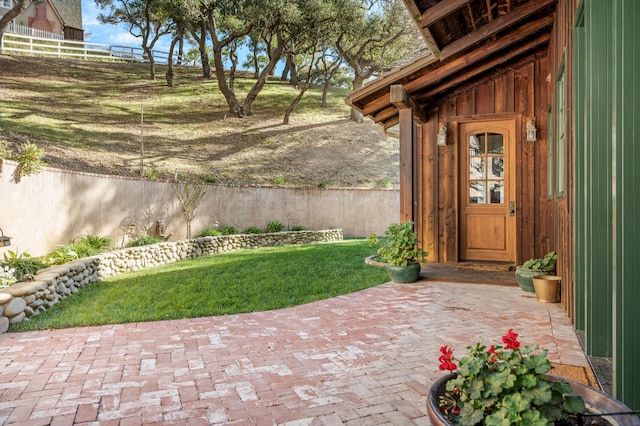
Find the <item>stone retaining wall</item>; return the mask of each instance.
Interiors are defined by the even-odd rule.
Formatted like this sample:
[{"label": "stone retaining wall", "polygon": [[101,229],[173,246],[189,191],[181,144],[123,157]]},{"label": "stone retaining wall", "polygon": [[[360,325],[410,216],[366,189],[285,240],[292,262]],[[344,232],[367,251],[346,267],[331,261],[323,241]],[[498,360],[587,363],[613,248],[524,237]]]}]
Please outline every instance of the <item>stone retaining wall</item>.
[{"label": "stone retaining wall", "polygon": [[285,232],[262,234],[244,234],[206,237],[174,242],[166,242],[140,247],[125,248],[91,257],[72,261],[63,265],[55,266],[39,271],[32,281],[19,282],[0,290],[0,333],[6,332],[10,324],[18,323],[46,310],[68,296],[77,292],[86,285],[113,275],[168,263],[242,249],[275,246],[341,241],[343,237],[343,229],[330,229],[332,230]]}]

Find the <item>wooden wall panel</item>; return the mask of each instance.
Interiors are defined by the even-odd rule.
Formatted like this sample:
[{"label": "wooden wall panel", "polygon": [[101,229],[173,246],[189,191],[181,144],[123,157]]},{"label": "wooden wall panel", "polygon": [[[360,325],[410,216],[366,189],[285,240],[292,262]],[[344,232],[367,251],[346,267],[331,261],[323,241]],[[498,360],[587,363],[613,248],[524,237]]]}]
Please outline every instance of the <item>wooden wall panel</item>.
[{"label": "wooden wall panel", "polygon": [[[550,208],[553,204],[546,196],[546,112],[549,100],[549,84],[546,80],[549,70],[548,60],[544,51],[537,57],[505,71],[469,90],[446,99],[430,117],[428,125],[423,126],[424,142],[422,164],[422,181],[425,186],[432,177],[437,177],[437,212],[429,212],[426,189],[422,191],[423,202],[418,219],[424,228],[422,232],[424,247],[434,247],[430,260],[437,262],[458,262],[458,218],[457,214],[458,178],[457,130],[452,123],[455,116],[473,116],[490,118],[498,114],[514,114],[522,118],[517,134],[516,153],[518,163],[516,182],[518,224],[517,263],[532,257],[542,255],[549,249],[553,214]],[[449,145],[437,147],[434,156],[438,162],[431,164],[427,145],[435,145],[438,123],[448,123]],[[528,118],[535,119],[538,127],[538,142],[526,142],[524,127]],[[436,231],[432,233],[425,231],[431,226],[433,214],[437,216]]]}]

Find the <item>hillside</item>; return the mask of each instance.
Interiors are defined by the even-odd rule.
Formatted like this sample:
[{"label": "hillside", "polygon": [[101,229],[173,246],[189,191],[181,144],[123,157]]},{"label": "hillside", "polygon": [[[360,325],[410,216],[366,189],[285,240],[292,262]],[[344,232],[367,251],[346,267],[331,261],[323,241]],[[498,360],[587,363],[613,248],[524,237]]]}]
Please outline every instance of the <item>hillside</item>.
[{"label": "hillside", "polygon": [[[225,100],[219,92],[215,79],[202,79],[199,68],[182,67],[177,70],[176,88],[168,89],[163,78],[165,67],[158,67],[159,80],[149,81],[147,65],[82,61],[0,55],[0,139],[8,141],[14,146],[28,140],[45,149],[47,163],[54,167],[105,174],[140,176],[141,140],[144,144],[144,175],[153,178],[173,178],[176,168],[182,176],[196,176],[223,184],[240,185],[261,185],[314,186],[381,188],[398,186],[398,140],[384,136],[380,127],[372,122],[357,124],[348,121],[349,108],[343,103],[347,90],[332,91],[329,96],[329,108],[320,109],[321,91],[316,89],[307,93],[287,126],[282,125],[284,110],[297,93],[293,88],[278,82],[269,82],[254,104],[254,115],[241,119],[229,116]],[[241,100],[253,83],[251,79],[238,79],[235,88]]]}]

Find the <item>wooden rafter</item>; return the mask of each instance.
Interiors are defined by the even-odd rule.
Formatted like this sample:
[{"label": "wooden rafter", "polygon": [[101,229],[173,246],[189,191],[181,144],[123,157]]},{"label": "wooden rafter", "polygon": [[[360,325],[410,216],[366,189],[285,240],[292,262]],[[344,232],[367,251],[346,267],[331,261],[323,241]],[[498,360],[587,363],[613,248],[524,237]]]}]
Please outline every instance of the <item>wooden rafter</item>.
[{"label": "wooden rafter", "polygon": [[500,65],[527,51],[534,49],[550,40],[551,36],[549,33],[545,33],[532,40],[506,53],[489,61],[485,62],[478,66],[470,68],[467,72],[461,74],[451,79],[447,79],[446,83],[441,84],[429,91],[423,92],[416,96],[416,101],[421,102],[445,92],[452,88],[462,84],[485,72],[495,68]]},{"label": "wooden rafter", "polygon": [[375,114],[373,118],[374,118],[374,122],[378,123],[386,120],[394,116],[398,113],[398,108],[394,105],[392,105],[376,113]]},{"label": "wooden rafter", "polygon": [[388,93],[365,105],[362,110],[363,115],[369,115],[377,111],[386,107],[390,104],[390,94]]},{"label": "wooden rafter", "polygon": [[468,4],[470,0],[450,0],[446,1],[440,1],[433,6],[425,10],[422,14],[419,22],[422,28],[425,28],[455,11],[456,10]]},{"label": "wooden rafter", "polygon": [[390,86],[390,100],[392,104],[400,110],[403,109],[411,109],[414,117],[418,122],[425,123],[427,120],[427,116],[426,112],[404,88],[399,84]]},{"label": "wooden rafter", "polygon": [[525,4],[515,9],[510,13],[496,19],[480,28],[472,33],[453,42],[441,49],[439,59],[443,60],[452,56],[490,37],[498,32],[503,30],[515,24],[521,20],[541,10],[551,4],[555,3],[558,0],[537,0]]},{"label": "wooden rafter", "polygon": [[553,22],[553,16],[545,16],[545,17],[527,24],[522,27],[516,32],[488,44],[450,62],[404,85],[406,90],[412,93],[464,69],[502,50],[511,45],[524,39],[529,35],[549,25]]}]

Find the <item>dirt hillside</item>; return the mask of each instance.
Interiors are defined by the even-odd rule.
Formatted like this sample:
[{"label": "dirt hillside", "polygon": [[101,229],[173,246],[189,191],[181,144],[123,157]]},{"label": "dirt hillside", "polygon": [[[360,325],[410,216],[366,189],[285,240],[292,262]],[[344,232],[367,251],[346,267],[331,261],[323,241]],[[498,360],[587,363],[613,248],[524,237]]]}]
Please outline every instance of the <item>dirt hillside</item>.
[{"label": "dirt hillside", "polygon": [[[177,88],[169,89],[164,82],[164,67],[158,67],[158,80],[148,80],[148,65],[83,61],[0,55],[0,140],[8,141],[15,151],[19,143],[29,140],[45,150],[47,163],[54,167],[105,174],[140,176],[142,150],[144,148],[143,175],[152,178],[172,178],[176,170],[183,176],[195,176],[222,184],[351,187],[373,188],[398,187],[398,140],[384,136],[380,126],[369,121],[357,125],[348,120],[349,110],[343,100],[348,91],[333,90],[329,96],[329,108],[320,108],[320,90],[310,91],[292,116],[290,125],[282,125],[284,109],[297,93],[294,88],[279,82],[270,82],[257,99],[252,116],[240,119],[231,116],[214,79],[202,79],[199,68],[180,68],[177,72]],[[249,79],[238,79],[235,84],[241,100],[254,82]]]}]

